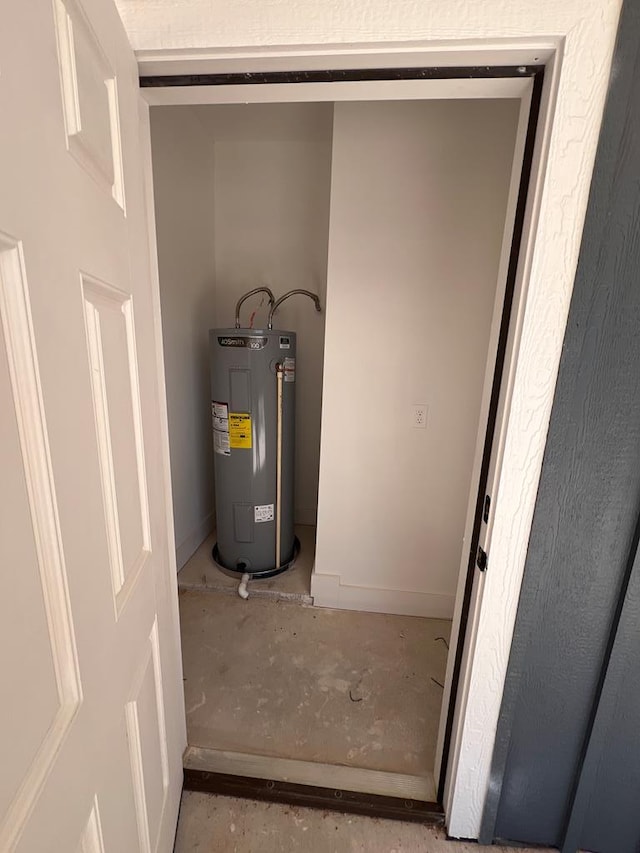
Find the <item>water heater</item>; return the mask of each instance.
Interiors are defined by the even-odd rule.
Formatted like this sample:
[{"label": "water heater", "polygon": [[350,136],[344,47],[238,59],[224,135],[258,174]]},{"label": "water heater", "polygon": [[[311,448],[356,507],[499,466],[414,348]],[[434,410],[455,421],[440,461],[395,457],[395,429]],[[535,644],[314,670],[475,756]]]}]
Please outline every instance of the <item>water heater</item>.
[{"label": "water heater", "polygon": [[215,329],[209,331],[211,384],[211,409],[213,433],[217,532],[214,560],[227,571],[266,578],[286,569],[294,558],[297,544],[294,532],[294,494],[296,334],[290,331],[272,329],[273,313],[285,298],[298,292],[311,296],[320,311],[318,297],[305,291],[291,291],[275,303],[269,290],[271,308],[268,329],[239,329],[239,308],[247,294],[240,300],[236,309],[236,327]]},{"label": "water heater", "polygon": [[[293,507],[295,428],[295,390],[296,334],[290,331],[215,329],[210,331],[211,381],[217,532],[217,561],[227,569],[250,574],[263,574],[287,564],[293,558],[294,542]],[[281,464],[279,505],[277,491],[278,433],[278,384],[281,388]],[[276,522],[280,523],[280,553],[276,559]]]}]

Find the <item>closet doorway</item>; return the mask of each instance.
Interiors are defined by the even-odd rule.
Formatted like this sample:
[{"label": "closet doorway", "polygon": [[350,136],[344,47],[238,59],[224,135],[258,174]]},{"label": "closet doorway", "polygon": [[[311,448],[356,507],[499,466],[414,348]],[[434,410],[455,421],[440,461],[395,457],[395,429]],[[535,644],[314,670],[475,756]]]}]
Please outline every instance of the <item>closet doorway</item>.
[{"label": "closet doorway", "polygon": [[[188,733],[187,770],[398,797],[435,807],[441,802],[452,717],[478,546],[487,545],[491,527],[489,490],[500,466],[492,453],[513,300],[519,231],[535,121],[531,108],[535,77],[474,81],[443,81],[425,97],[425,81],[394,81],[392,85],[345,83],[340,100],[304,99],[249,103],[218,88],[222,102],[151,107],[154,184]],[[233,325],[236,301],[247,291],[263,284],[279,295],[298,286],[318,293],[323,311],[318,315],[306,301],[291,300],[282,307],[275,326],[298,334],[295,523],[302,548],[293,569],[272,579],[250,581],[248,601],[236,596],[237,580],[218,570],[211,556],[216,537],[210,402],[208,331]],[[268,307],[259,295],[244,304],[241,325],[263,328]],[[282,84],[264,85],[267,101],[284,92]],[[478,82],[495,89],[494,97],[479,97]]]}]

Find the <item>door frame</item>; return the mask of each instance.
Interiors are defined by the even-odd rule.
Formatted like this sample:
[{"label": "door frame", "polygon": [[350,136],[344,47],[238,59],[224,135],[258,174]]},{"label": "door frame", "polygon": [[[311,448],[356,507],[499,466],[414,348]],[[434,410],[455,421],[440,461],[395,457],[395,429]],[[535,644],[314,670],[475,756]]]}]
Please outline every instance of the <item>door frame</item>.
[{"label": "door frame", "polygon": [[[563,54],[561,38],[548,38],[517,45],[493,43],[428,47],[339,49],[329,46],[288,51],[250,50],[238,54],[209,51],[160,51],[138,56],[141,77],[190,75],[187,86],[144,86],[142,93],[147,105],[230,102],[236,100],[338,100],[335,90],[351,83],[261,81],[224,86],[220,80],[196,83],[192,75],[224,75],[239,72],[326,72],[336,68],[362,70],[411,68],[439,69],[441,80],[451,87],[447,98],[461,90],[458,70],[491,66],[544,66],[545,72],[526,204],[522,219],[522,241],[515,273],[513,310],[508,338],[492,465],[494,479],[491,569],[476,579],[460,661],[460,684],[451,721],[451,741],[442,796],[450,834],[476,838],[489,780],[489,771],[525,559],[577,257],[602,107],[594,109],[577,176],[573,168],[565,180],[552,182],[549,153],[560,116],[558,104]],[[545,244],[556,227],[554,202],[577,223],[563,246]],[[471,82],[480,97],[491,97],[500,80],[479,75]],[[548,268],[539,258],[547,251],[558,276],[549,285]],[[369,90],[388,93],[388,80],[368,80]],[[477,511],[477,493],[472,493],[471,527]],[[312,98],[300,94],[308,86],[319,87]],[[464,590],[467,586],[468,552],[464,553]],[[456,607],[459,618],[464,596],[458,591]],[[548,313],[549,295],[555,299],[553,316]],[[278,91],[267,97],[268,89],[275,87]],[[422,85],[438,83],[432,77]],[[482,457],[484,439],[477,451]]]}]

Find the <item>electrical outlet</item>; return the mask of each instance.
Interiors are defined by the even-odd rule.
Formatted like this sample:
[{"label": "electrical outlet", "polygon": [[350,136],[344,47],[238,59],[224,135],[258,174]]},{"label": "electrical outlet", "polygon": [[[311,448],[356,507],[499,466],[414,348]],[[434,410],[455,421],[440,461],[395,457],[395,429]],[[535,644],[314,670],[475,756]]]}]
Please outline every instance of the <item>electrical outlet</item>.
[{"label": "electrical outlet", "polygon": [[413,428],[426,429],[427,421],[427,406],[424,404],[415,404],[413,407]]}]

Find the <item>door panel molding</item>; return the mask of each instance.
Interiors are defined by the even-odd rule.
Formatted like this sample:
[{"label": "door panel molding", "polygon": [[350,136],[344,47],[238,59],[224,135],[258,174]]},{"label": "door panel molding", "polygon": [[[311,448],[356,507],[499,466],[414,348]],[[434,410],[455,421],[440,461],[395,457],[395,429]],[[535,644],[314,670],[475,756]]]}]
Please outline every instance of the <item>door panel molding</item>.
[{"label": "door panel molding", "polygon": [[79,845],[79,853],[105,853],[104,841],[103,836],[97,795],[94,795],[91,811],[81,838]]},{"label": "door panel molding", "polygon": [[[147,491],[141,409],[132,295],[85,273],[80,273],[89,362],[104,505],[116,619],[120,615],[151,552],[151,540],[148,496]],[[135,475],[137,482],[134,487],[138,495],[139,527],[141,545],[136,557],[127,565],[124,554],[112,436],[107,387],[108,357],[103,340],[101,315],[104,311],[122,315],[126,340],[126,354],[131,410],[131,431],[135,445]]]},{"label": "door panel molding", "polygon": [[[156,849],[157,839],[151,839],[150,826],[162,827],[169,786],[169,770],[158,631],[157,617],[149,635],[148,653],[134,680],[130,700],[125,707],[126,722],[137,820],[141,853],[149,853]],[[143,730],[140,719],[148,719],[148,714],[139,714],[139,704],[146,699],[151,699],[155,710],[157,730],[153,732]],[[151,775],[148,770],[151,759],[149,751],[153,746],[149,738],[157,738],[157,753],[156,760],[160,773]],[[156,786],[160,782],[160,802],[155,804],[157,813],[154,820],[150,820],[149,811],[151,807],[152,786]],[[152,690],[152,696],[144,696],[145,687]]]},{"label": "door panel molding", "polygon": [[10,849],[19,835],[37,798],[82,701],[82,690],[57,505],[32,318],[23,247],[20,241],[0,232],[0,311],[30,510],[58,694],[59,707],[30,767],[26,771],[0,830],[0,849]]},{"label": "door panel molding", "polygon": [[[67,148],[72,155],[91,177],[109,193],[120,207],[125,211],[124,186],[117,86],[116,77],[94,32],[80,4],[74,0],[54,0],[57,44]],[[100,102],[101,109],[95,110],[95,101]]]}]

